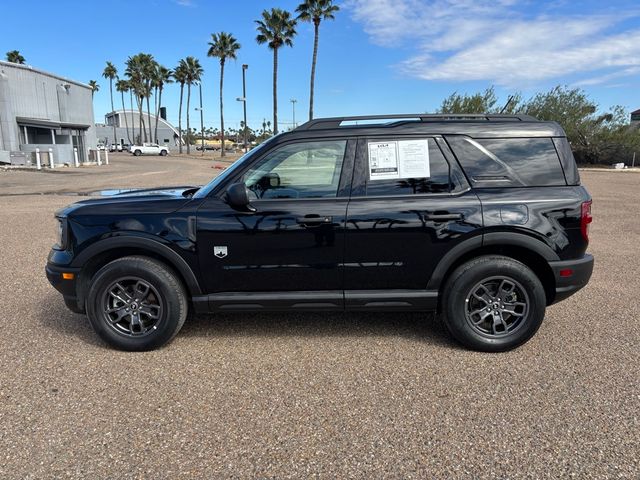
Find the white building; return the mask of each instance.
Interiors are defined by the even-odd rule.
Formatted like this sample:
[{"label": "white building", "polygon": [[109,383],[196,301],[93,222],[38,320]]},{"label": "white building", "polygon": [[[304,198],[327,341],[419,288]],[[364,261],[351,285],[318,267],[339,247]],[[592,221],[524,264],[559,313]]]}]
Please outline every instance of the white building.
[{"label": "white building", "polygon": [[[113,143],[124,145],[139,144],[142,142],[156,143],[156,124],[157,122],[157,142],[161,145],[165,145],[171,148],[179,145],[180,137],[178,130],[169,123],[166,119],[166,109],[163,107],[156,122],[156,116],[152,114],[150,116],[145,110],[141,118],[138,111],[126,110],[118,110],[105,115],[105,124],[96,124],[96,135],[99,142],[107,146]],[[114,132],[113,126],[115,123],[116,129],[115,143],[113,138]],[[149,119],[151,123],[151,138],[149,138]],[[142,132],[139,126],[142,126]]]},{"label": "white building", "polygon": [[[70,80],[29,66],[0,61],[0,164],[31,165],[34,161],[34,153],[37,147],[44,152],[51,150],[56,164],[66,163],[73,164],[74,158],[73,149],[77,147],[79,162],[86,161],[89,149],[95,149],[97,143],[95,129],[91,88],[86,84]],[[45,163],[47,155],[43,155]]]}]

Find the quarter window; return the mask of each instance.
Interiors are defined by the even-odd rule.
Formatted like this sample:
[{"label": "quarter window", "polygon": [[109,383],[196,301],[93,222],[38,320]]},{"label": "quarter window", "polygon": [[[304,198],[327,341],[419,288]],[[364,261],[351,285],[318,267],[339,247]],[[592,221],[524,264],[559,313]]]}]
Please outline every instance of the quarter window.
[{"label": "quarter window", "polygon": [[346,146],[346,140],[324,141],[295,143],[282,146],[269,153],[243,175],[242,179],[253,194],[258,199],[319,198],[336,196],[338,188]]},{"label": "quarter window", "polygon": [[551,138],[520,138],[472,139],[468,137],[453,137],[446,137],[451,147],[465,171],[474,185],[478,187],[556,186],[562,186],[566,185],[563,171],[555,148]]}]

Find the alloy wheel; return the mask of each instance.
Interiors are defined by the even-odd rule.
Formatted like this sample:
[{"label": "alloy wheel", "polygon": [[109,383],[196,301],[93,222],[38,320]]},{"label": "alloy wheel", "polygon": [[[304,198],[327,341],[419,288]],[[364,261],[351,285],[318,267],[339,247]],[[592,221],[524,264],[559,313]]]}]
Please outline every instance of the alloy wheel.
[{"label": "alloy wheel", "polygon": [[529,298],[523,286],[515,279],[505,276],[493,276],[483,280],[475,285],[468,293],[465,303],[465,318],[472,328],[483,335],[493,337],[502,337],[511,334],[523,324],[529,312]]},{"label": "alloy wheel", "polygon": [[137,277],[124,277],[113,282],[105,291],[102,301],[102,313],[106,324],[120,334],[131,337],[141,337],[151,333],[157,329],[162,317],[163,310],[162,299],[156,288],[147,281]]}]

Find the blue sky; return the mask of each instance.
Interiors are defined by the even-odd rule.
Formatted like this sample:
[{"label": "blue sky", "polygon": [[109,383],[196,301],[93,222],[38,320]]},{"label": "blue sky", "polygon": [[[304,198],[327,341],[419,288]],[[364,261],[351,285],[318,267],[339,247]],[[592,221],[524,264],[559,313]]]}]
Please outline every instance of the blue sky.
[{"label": "blue sky", "polygon": [[[609,1],[425,0],[337,0],[341,8],[334,21],[321,24],[315,107],[316,116],[434,111],[444,97],[454,91],[473,92],[494,84],[503,102],[515,90],[527,96],[558,84],[583,87],[604,109],[618,103],[630,110],[640,108],[640,3],[630,0]],[[199,57],[206,71],[203,81],[205,125],[219,127],[218,100],[219,63],[205,56],[211,33],[223,30],[233,33],[242,45],[237,62],[229,61],[225,76],[225,114],[227,126],[237,126],[242,117],[241,104],[234,99],[241,95],[241,64],[247,62],[248,117],[250,126],[256,127],[271,116],[272,53],[263,45],[255,44],[255,22],[263,9],[274,6],[293,10],[300,1],[144,0],[73,1],[69,0],[3,0],[3,20],[0,32],[0,52],[17,49],[36,67],[80,81],[97,79],[101,87],[94,100],[97,122],[110,110],[108,82],[100,76],[107,59],[122,71],[127,56],[140,52],[152,53],[161,64],[171,67],[188,54]],[[297,122],[307,117],[310,61],[313,37],[312,25],[300,23],[294,47],[281,49],[279,75],[279,119],[285,128],[292,120],[291,98],[297,98]],[[177,125],[179,87],[170,85],[163,99],[171,121]],[[196,91],[192,103],[192,126],[199,126]]]}]

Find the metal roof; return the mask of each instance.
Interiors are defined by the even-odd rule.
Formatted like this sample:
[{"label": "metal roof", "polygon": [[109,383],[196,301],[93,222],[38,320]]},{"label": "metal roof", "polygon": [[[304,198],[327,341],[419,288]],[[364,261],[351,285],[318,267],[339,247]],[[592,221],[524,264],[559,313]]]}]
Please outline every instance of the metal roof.
[{"label": "metal roof", "polygon": [[85,124],[81,124],[70,122],[63,122],[53,121],[45,119],[32,118],[24,117],[16,117],[16,121],[19,125],[28,126],[38,127],[53,128],[66,128],[85,129],[90,128],[90,125]]},{"label": "metal roof", "polygon": [[0,60],[0,68],[8,67],[30,71],[50,77],[59,80],[89,89],[92,89],[88,84],[63,77],[34,67],[30,65],[24,64],[18,64],[4,61]]}]

